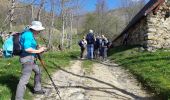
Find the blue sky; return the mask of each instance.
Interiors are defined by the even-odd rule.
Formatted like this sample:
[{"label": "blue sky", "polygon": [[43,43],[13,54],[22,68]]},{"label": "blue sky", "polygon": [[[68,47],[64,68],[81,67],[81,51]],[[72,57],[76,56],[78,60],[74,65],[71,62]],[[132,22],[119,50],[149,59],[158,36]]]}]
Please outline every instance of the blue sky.
[{"label": "blue sky", "polygon": [[[85,7],[86,11],[91,11],[95,10],[96,5],[96,1],[98,0],[87,0],[85,3],[84,9]],[[107,0],[107,4],[109,9],[118,8],[120,5],[120,1],[122,0]]]},{"label": "blue sky", "polygon": [[[96,4],[97,0],[81,0],[83,4],[82,3],[83,8],[85,11],[86,12],[91,12],[95,10],[96,6]],[[121,2],[124,0],[106,0],[108,8],[111,9],[119,8],[121,6]],[[46,6],[46,10],[50,10],[50,9],[48,5],[48,3]],[[31,0],[19,0],[22,1],[28,2],[29,1],[30,3]],[[39,2],[41,0],[36,0],[36,2]],[[145,0],[146,4],[149,0]],[[131,0],[134,1],[141,1],[139,0]]]},{"label": "blue sky", "polygon": [[[84,7],[86,10],[87,11],[94,11],[95,10],[96,2],[98,0],[86,0],[84,6]],[[121,1],[123,0],[106,0],[107,2],[108,8],[111,9],[119,8],[121,4]],[[135,1],[140,1],[138,0],[132,0]],[[150,0],[145,0],[147,2]]]}]

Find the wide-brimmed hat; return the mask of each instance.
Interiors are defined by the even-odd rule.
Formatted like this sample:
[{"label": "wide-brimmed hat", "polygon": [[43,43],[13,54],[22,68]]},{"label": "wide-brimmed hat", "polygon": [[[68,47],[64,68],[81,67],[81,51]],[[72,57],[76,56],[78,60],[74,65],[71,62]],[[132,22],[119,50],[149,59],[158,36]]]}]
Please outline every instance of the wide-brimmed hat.
[{"label": "wide-brimmed hat", "polygon": [[45,29],[42,25],[43,24],[39,21],[32,21],[31,26],[29,28],[34,30],[37,31],[41,31]]}]

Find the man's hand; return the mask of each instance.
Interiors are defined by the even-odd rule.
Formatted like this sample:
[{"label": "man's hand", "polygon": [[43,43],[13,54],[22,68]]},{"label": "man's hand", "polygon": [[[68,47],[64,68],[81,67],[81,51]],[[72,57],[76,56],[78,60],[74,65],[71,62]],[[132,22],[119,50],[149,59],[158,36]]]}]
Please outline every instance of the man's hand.
[{"label": "man's hand", "polygon": [[47,51],[47,48],[45,47],[41,47],[38,49],[40,52],[41,53]]}]

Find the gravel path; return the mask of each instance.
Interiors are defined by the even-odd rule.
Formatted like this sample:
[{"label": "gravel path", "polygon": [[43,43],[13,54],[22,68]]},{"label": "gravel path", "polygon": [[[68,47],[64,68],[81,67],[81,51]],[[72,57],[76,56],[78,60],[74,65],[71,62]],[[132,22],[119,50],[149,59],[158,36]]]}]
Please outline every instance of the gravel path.
[{"label": "gravel path", "polygon": [[[53,75],[53,79],[55,83],[59,88],[60,94],[62,100],[155,100],[157,99],[153,98],[153,94],[146,92],[146,90],[142,89],[140,84],[133,77],[133,76],[123,69],[115,64],[109,64],[109,65],[97,63],[94,64],[93,67],[92,73],[88,74],[90,75],[85,75],[85,71],[81,68],[81,61],[77,60],[75,60],[71,67],[65,69],[61,69],[58,71]],[[51,83],[52,82],[48,82],[44,84],[46,92],[46,94],[42,96],[38,95],[36,96],[34,100],[59,100],[59,98]]]}]

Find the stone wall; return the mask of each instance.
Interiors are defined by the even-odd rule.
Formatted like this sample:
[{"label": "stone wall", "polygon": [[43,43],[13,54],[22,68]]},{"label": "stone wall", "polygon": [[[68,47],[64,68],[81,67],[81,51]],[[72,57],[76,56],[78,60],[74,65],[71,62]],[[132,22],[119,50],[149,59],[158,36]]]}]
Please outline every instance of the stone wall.
[{"label": "stone wall", "polygon": [[145,18],[143,18],[136,24],[132,27],[125,33],[124,33],[121,35],[120,36],[118,39],[113,42],[114,47],[115,46],[126,45],[142,45],[146,42],[143,41],[145,41],[145,37],[147,33],[147,25],[146,21],[147,23],[147,18],[143,17]]},{"label": "stone wall", "polygon": [[145,17],[144,17],[129,29],[128,30],[126,33],[121,34],[119,38],[116,39],[113,43],[114,46],[127,45],[140,45],[146,49],[149,50],[153,50],[159,48],[169,48],[170,46],[170,17],[167,16],[169,11],[170,11],[170,7],[169,7],[164,4],[160,8],[157,12],[156,14],[151,13]]},{"label": "stone wall", "polygon": [[167,7],[164,3],[164,5],[160,7],[160,8],[156,14],[157,15],[152,14],[152,13],[147,16],[147,30],[148,28],[147,32],[147,36],[145,37],[145,41],[148,41],[144,44],[146,45],[148,50],[150,50],[160,48],[170,48],[170,17],[168,15],[169,10],[170,12],[170,7]]}]

